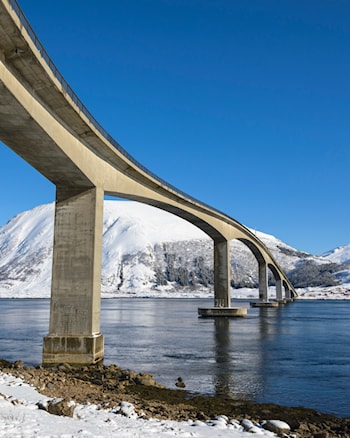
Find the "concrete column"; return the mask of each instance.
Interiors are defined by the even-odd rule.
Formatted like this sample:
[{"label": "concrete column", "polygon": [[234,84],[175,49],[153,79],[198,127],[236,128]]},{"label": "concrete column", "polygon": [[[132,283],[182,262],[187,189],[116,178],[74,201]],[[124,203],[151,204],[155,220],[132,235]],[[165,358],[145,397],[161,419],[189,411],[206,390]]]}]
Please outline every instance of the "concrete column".
[{"label": "concrete column", "polygon": [[268,270],[267,263],[264,261],[260,261],[258,262],[259,270],[259,301],[262,302],[267,302],[268,300]]},{"label": "concrete column", "polygon": [[290,300],[292,299],[290,298],[292,298],[290,289],[286,286],[285,287],[285,297],[287,301]]},{"label": "concrete column", "polygon": [[51,299],[49,335],[44,338],[43,355],[43,364],[51,364],[64,362],[74,364],[90,364],[95,363],[103,359],[104,347],[103,337],[100,331],[100,300],[101,278],[103,207],[104,193],[102,189],[93,188],[60,201],[58,193],[56,202]]},{"label": "concrete column", "polygon": [[283,300],[282,283],[282,279],[277,279],[276,282],[276,300],[280,302],[281,301]]},{"label": "concrete column", "polygon": [[230,241],[214,241],[214,307],[230,307],[231,303],[230,296],[230,257],[229,253],[230,247]]}]

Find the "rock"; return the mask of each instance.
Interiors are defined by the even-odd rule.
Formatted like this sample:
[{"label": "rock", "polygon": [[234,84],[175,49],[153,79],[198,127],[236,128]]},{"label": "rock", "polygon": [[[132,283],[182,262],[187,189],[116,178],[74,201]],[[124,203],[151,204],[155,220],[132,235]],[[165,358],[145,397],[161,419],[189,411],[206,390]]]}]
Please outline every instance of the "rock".
[{"label": "rock", "polygon": [[37,409],[48,411],[48,402],[47,400],[43,401],[41,400],[37,402],[36,405],[39,408]]},{"label": "rock", "polygon": [[181,377],[180,376],[177,380],[177,383],[176,381],[175,386],[179,387],[180,388],[185,388],[186,386]]},{"label": "rock", "polygon": [[316,425],[314,424],[309,424],[309,429],[312,434],[313,438],[321,429],[322,431],[322,426],[321,428],[319,424]]},{"label": "rock", "polygon": [[61,363],[58,367],[59,370],[62,371],[70,371],[72,370],[72,366],[70,364],[64,363],[62,365]]},{"label": "rock", "polygon": [[286,423],[282,421],[278,420],[267,420],[263,425],[264,429],[275,433],[281,436],[290,432],[290,426]]},{"label": "rock", "polygon": [[[0,369],[4,372],[21,378],[25,381],[39,388],[46,397],[61,397],[54,402],[59,406],[51,404],[50,411],[57,415],[72,415],[74,410],[72,402],[63,402],[63,410],[57,402],[64,400],[74,400],[80,404],[92,403],[100,405],[108,401],[112,409],[119,404],[124,397],[129,402],[134,404],[135,410],[139,415],[146,414],[143,418],[175,419],[179,421],[193,419],[197,422],[208,425],[207,421],[214,418],[213,423],[216,428],[225,423],[216,417],[216,413],[225,411],[229,418],[241,419],[243,414],[245,419],[245,430],[250,429],[247,437],[254,433],[262,435],[275,434],[264,430],[260,424],[261,418],[279,418],[283,416],[283,420],[287,422],[293,432],[286,433],[284,438],[290,437],[305,438],[341,438],[350,437],[350,419],[343,419],[302,408],[291,408],[268,405],[259,405],[248,403],[243,400],[228,400],[223,410],[221,398],[212,398],[197,396],[190,400],[191,405],[187,405],[189,394],[184,390],[177,390],[163,389],[159,393],[157,389],[163,387],[158,384],[152,387],[135,384],[138,377],[140,383],[153,383],[153,377],[148,374],[137,373],[121,369],[115,365],[104,367],[98,366],[72,367],[61,364],[55,367],[31,367],[15,368],[14,364],[0,359]],[[224,427],[243,432],[243,426],[239,420],[230,420]],[[122,405],[118,409],[123,416],[133,414],[132,409]],[[47,410],[46,401],[38,403],[38,408]],[[98,380],[100,385],[93,385],[91,380]],[[139,377],[145,377],[145,381]]]},{"label": "rock", "polygon": [[54,415],[62,416],[73,417],[75,407],[75,403],[71,401],[68,401],[64,399],[53,399],[48,402],[47,407],[47,412]]},{"label": "rock", "polygon": [[252,429],[256,427],[252,421],[246,418],[241,421],[241,425],[244,429],[244,430],[248,432]]},{"label": "rock", "polygon": [[198,413],[197,411],[196,418],[198,420],[208,420],[209,418],[208,416],[201,411],[199,411]]},{"label": "rock", "polygon": [[134,405],[130,403],[126,402],[121,402],[116,410],[116,413],[118,413],[129,418],[138,418],[138,414],[135,411]]},{"label": "rock", "polygon": [[301,422],[303,423],[300,423],[298,427],[294,429],[296,429],[299,431],[297,432],[303,433],[310,432],[309,425],[307,423]]},{"label": "rock", "polygon": [[138,374],[140,375],[136,376],[134,380],[136,384],[138,384],[146,386],[156,386],[157,384],[156,382],[151,375],[145,374]]},{"label": "rock", "polygon": [[324,431],[326,432],[321,432],[314,434],[314,438],[331,438],[331,436],[328,432]]}]

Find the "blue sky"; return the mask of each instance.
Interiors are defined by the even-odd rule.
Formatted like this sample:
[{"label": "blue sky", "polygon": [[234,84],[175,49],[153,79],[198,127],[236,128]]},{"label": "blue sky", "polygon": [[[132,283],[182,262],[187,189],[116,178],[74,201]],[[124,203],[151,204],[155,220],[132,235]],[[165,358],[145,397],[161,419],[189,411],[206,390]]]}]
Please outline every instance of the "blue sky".
[{"label": "blue sky", "polygon": [[[316,254],[350,242],[349,230],[350,104],[350,2],[346,0],[327,1],[319,0],[136,0],[132,1],[42,0],[19,0],[21,7],[55,64],[83,102],[102,125],[135,159],[172,185],[233,217],[247,226],[276,236],[296,248]],[[23,210],[54,200],[55,187],[0,143],[0,225]]]}]

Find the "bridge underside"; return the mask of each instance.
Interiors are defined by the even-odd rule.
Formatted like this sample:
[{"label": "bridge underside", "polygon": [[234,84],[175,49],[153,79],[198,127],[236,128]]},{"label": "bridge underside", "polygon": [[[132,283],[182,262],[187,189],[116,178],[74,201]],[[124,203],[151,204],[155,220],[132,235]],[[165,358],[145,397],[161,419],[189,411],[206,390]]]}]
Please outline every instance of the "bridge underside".
[{"label": "bridge underside", "polygon": [[111,139],[96,122],[55,69],[44,49],[38,42],[24,16],[20,18],[7,0],[0,0],[0,140],[36,169],[56,186],[56,200],[50,320],[49,334],[44,338],[43,363],[48,364],[64,362],[73,363],[94,363],[103,359],[103,336],[100,332],[100,302],[102,246],[103,198],[106,193],[140,201],[164,209],[189,221],[207,233],[214,240],[214,303],[217,308],[226,308],[230,306],[230,271],[229,248],[230,240],[237,238],[249,247],[257,259],[259,268],[259,295],[261,303],[268,300],[267,271],[269,267],[275,278],[277,295],[281,298],[284,287],[286,296],[297,295],[291,284],[264,244],[244,226],[233,219],[177,190],[156,177],[136,162]]},{"label": "bridge underside", "polygon": [[64,152],[57,145],[47,133],[33,118],[10,92],[5,86],[3,81],[0,80],[0,125],[1,141],[9,147],[17,154],[49,180],[58,187],[61,198],[68,197],[85,189],[92,188],[93,184]]}]

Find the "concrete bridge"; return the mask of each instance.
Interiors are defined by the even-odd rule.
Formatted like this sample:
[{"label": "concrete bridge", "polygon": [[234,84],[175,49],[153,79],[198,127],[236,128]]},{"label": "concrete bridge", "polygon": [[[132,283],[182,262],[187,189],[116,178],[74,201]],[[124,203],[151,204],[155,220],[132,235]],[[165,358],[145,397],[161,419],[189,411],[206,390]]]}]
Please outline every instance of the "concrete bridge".
[{"label": "concrete bridge", "polygon": [[284,273],[263,243],[245,227],[234,219],[178,190],[151,173],[128,154],[97,122],[74,93],[50,59],[15,0],[0,0],[0,140],[36,169],[56,186],[56,199],[50,322],[49,334],[44,338],[43,363],[95,363],[103,358],[103,336],[100,331],[100,306],[103,204],[105,194],[139,201],[168,211],[194,224],[210,236],[214,242],[214,302],[216,308],[230,308],[230,270],[229,247],[231,239],[238,239],[249,248],[257,259],[259,272],[259,298],[262,303],[268,302],[268,269],[272,272],[276,285],[277,300],[296,298],[296,292]]}]

